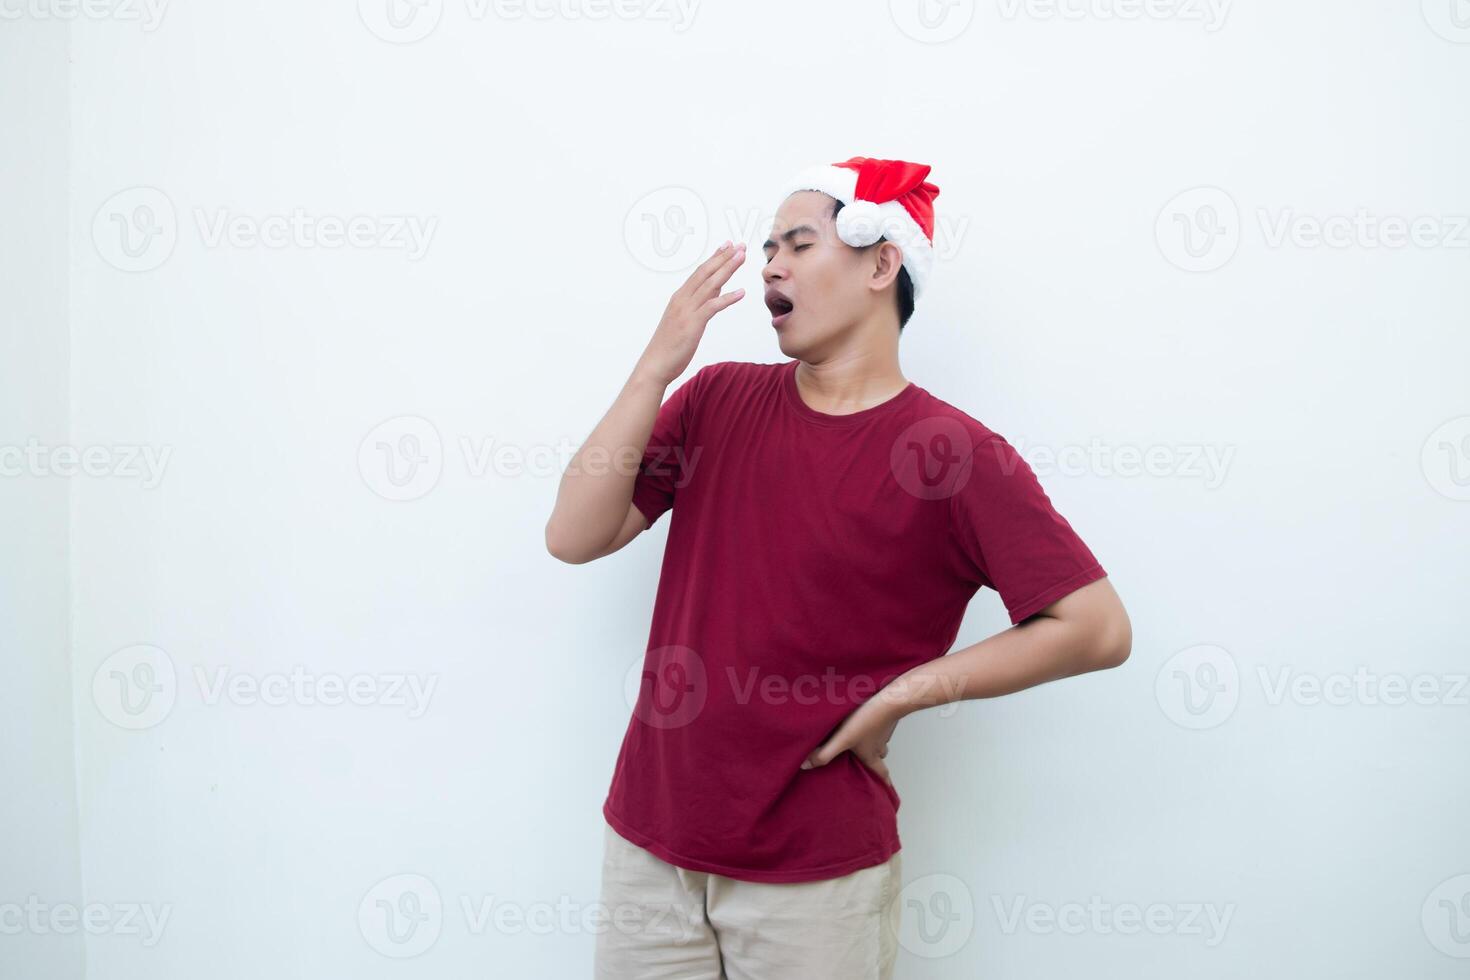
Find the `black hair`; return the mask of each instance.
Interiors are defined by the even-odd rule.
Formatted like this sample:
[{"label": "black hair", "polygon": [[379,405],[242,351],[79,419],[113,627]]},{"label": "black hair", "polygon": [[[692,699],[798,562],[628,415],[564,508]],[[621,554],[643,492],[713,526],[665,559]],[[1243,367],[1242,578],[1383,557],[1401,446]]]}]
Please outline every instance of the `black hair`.
[{"label": "black hair", "polygon": [[[899,327],[900,333],[912,315],[914,308],[914,300],[912,280],[906,267],[901,265],[897,280],[896,296],[899,320]],[[832,210],[832,216],[834,220],[844,205],[843,201],[834,199],[834,206]],[[885,241],[881,237],[878,242]]]}]

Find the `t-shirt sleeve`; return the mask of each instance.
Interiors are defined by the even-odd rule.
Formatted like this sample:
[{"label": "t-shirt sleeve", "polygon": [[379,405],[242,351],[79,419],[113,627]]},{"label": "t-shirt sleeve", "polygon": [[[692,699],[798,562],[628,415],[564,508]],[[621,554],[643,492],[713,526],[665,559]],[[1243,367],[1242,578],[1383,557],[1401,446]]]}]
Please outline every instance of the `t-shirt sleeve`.
[{"label": "t-shirt sleeve", "polygon": [[1079,588],[1106,575],[1105,570],[1066,519],[1057,512],[1028,463],[1003,437],[993,434],[983,439],[972,453],[969,477],[951,498],[952,527],[961,550],[982,581],[998,592],[1014,625]]},{"label": "t-shirt sleeve", "polygon": [[632,501],[644,515],[650,526],[666,511],[673,507],[678,490],[688,479],[686,462],[689,458],[686,442],[697,401],[697,395],[707,368],[701,368],[669,395],[661,405],[634,481]]}]

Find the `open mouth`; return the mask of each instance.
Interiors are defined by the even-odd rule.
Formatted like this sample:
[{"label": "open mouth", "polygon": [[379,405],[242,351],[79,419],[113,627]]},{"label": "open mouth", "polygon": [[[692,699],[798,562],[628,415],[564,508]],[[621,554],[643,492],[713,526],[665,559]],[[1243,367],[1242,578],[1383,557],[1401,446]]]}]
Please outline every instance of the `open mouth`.
[{"label": "open mouth", "polygon": [[766,295],[766,304],[772,315],[772,325],[778,327],[782,325],[794,309],[794,304],[785,296],[773,291]]}]

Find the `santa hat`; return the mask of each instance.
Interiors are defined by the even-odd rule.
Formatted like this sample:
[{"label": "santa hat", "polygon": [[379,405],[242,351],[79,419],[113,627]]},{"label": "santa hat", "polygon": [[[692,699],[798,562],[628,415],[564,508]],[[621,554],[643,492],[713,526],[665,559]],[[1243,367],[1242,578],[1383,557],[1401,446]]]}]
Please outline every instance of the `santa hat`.
[{"label": "santa hat", "polygon": [[916,302],[928,282],[933,264],[934,199],[940,188],[926,181],[931,166],[898,160],[853,157],[843,162],[810,167],[786,183],[782,197],[801,190],[814,190],[828,194],[845,204],[836,217],[836,233],[846,245],[862,248],[884,238],[901,248],[903,267],[908,270]]}]

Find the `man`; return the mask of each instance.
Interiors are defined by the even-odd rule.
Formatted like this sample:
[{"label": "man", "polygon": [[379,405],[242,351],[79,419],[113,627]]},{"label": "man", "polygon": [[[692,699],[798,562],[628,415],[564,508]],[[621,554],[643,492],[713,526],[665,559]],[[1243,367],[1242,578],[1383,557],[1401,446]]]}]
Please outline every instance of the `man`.
[{"label": "man", "polygon": [[[784,362],[707,364],[663,401],[664,392],[688,367],[711,316],[741,299],[743,290],[720,291],[745,260],[744,245],[722,246],[678,289],[624,388],[570,465],[545,532],[549,551],[563,561],[581,563],[612,554],[673,509],[642,682],[606,801],[602,899],[609,912],[595,950],[598,978],[889,978],[896,954],[901,874],[896,812],[901,802],[883,757],[898,721],[911,711],[964,698],[992,697],[1124,662],[1132,645],[1129,620],[1101,565],[1045,495],[1030,468],[1004,438],[902,376],[898,355],[900,334],[928,284],[933,261],[933,186],[927,165],[856,157],[806,171],[790,183],[764,247],[766,298]],[[986,585],[1000,593],[1013,626],[946,657],[972,595]],[[640,465],[613,465],[620,452]]]}]

